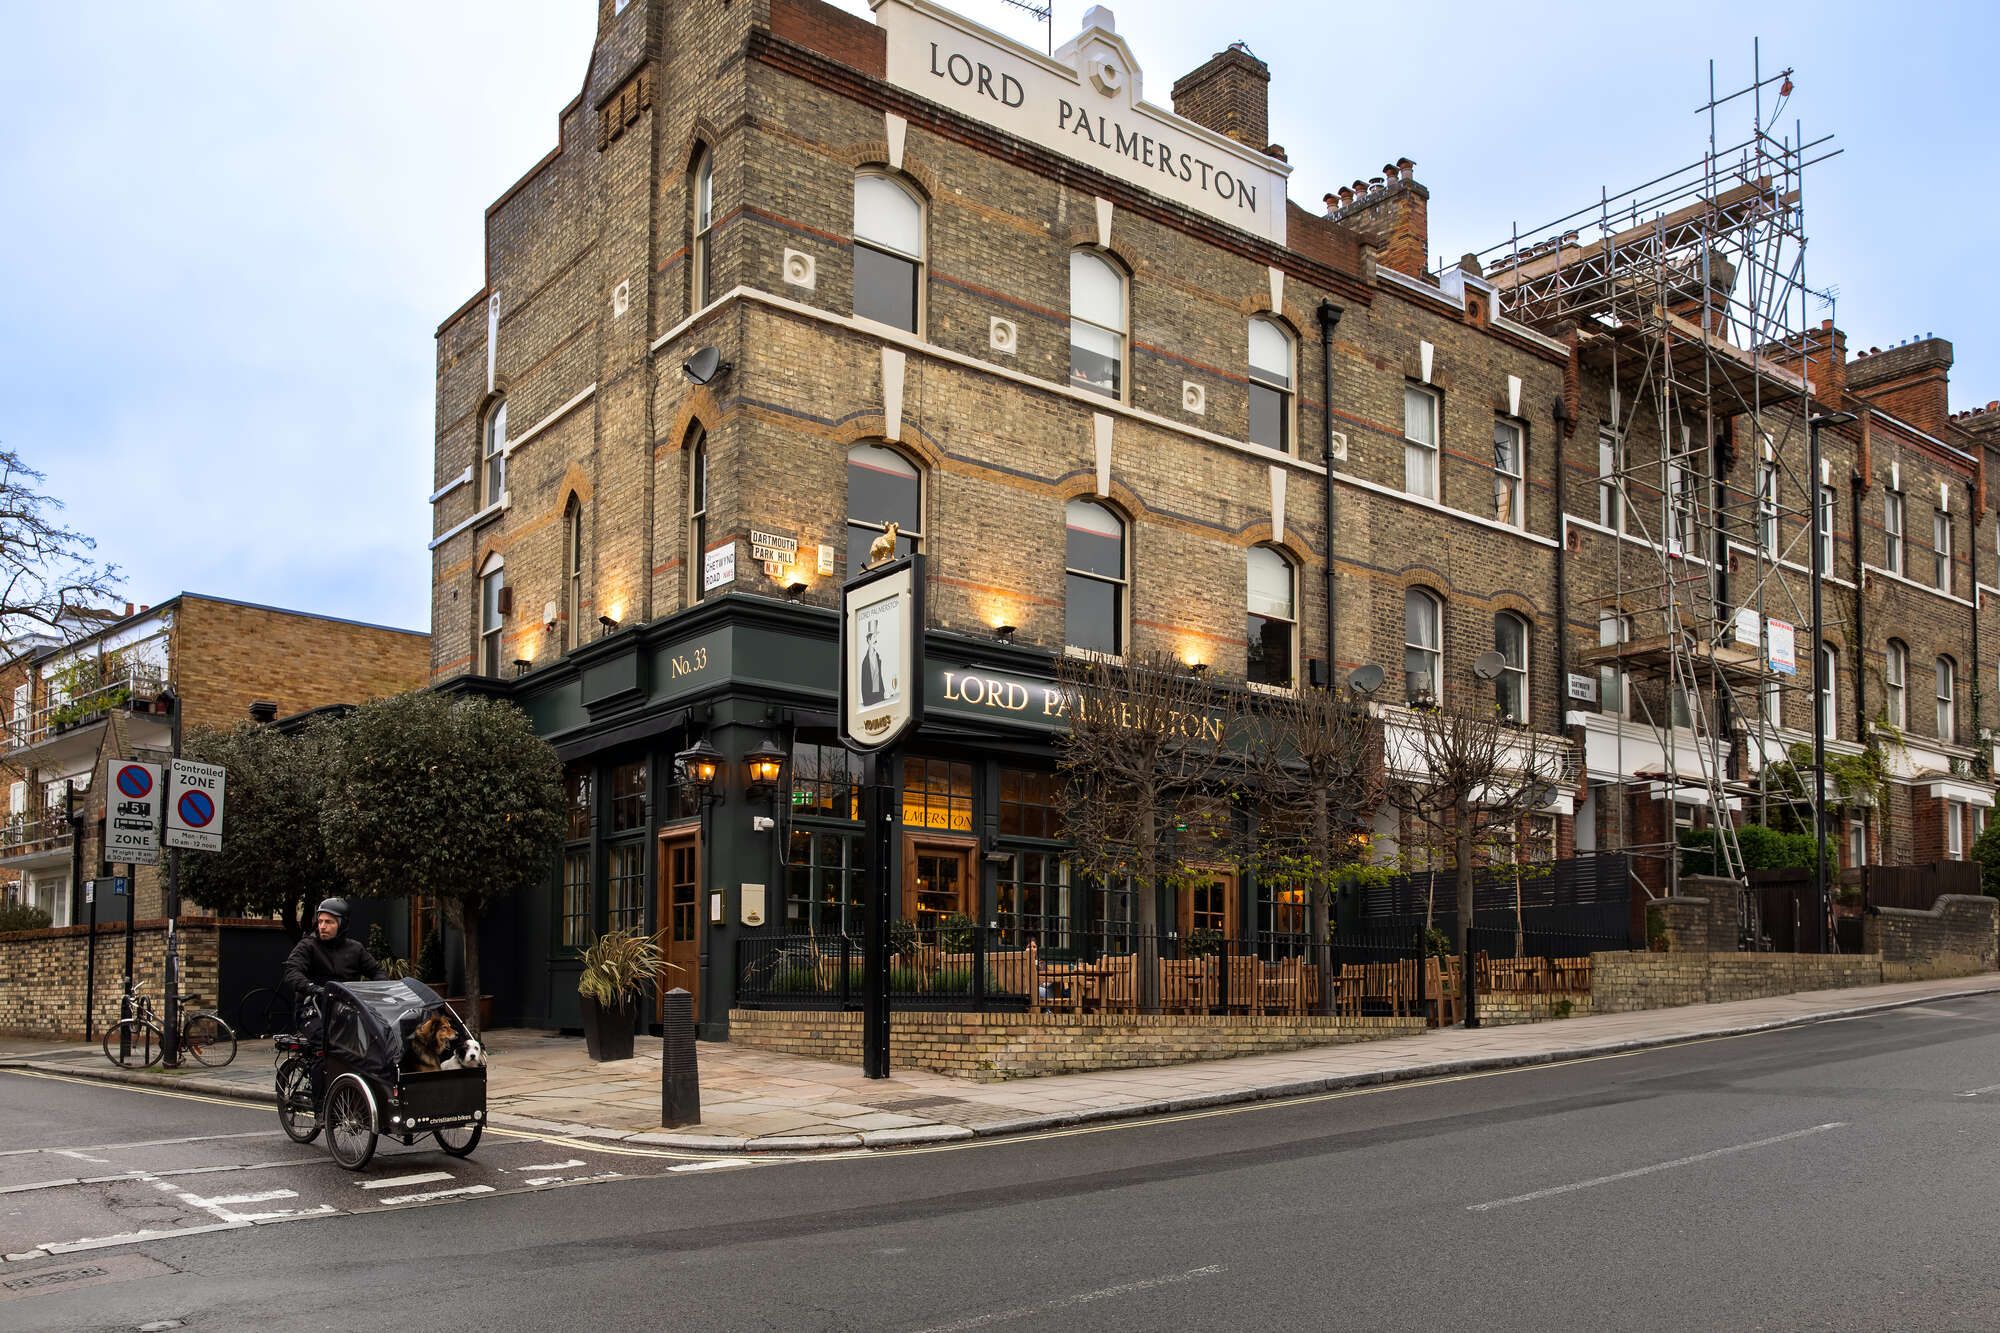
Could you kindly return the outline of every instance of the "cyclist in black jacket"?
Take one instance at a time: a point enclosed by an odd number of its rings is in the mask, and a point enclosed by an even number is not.
[[[349,908],[345,899],[334,897],[321,902],[316,912],[313,930],[300,939],[283,966],[283,987],[296,1001],[323,993],[325,981],[387,980],[386,970],[360,943],[341,934]]]

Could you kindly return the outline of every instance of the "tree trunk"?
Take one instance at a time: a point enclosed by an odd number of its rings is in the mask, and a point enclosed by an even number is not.
[[[1331,881],[1334,863],[1330,835],[1326,792],[1322,786],[1314,791],[1314,854],[1320,883],[1310,886],[1308,893],[1308,927],[1312,942],[1312,955],[1317,976],[1318,1012],[1331,1014],[1334,989],[1330,935]]]
[[[1466,952],[1474,905],[1473,830],[1469,810],[1462,803],[1457,812],[1457,822],[1455,830],[1456,848],[1456,879],[1458,908],[1455,944],[1456,952],[1461,956]]]
[[[481,986],[478,935],[478,916],[461,905],[447,903],[446,916],[459,931],[461,936],[464,978],[467,994],[467,1002],[460,1016],[476,1037],[480,1035],[480,1008]]]
[[[1138,961],[1138,1004],[1142,1013],[1158,1013],[1158,960],[1161,956],[1161,935],[1158,907],[1158,883],[1156,810],[1145,812],[1137,850],[1138,872],[1133,889],[1136,898],[1134,915],[1140,938],[1137,943]]]

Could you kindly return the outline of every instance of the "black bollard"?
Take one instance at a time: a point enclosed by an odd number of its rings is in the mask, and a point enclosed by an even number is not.
[[[662,1126],[668,1128],[700,1124],[701,1115],[692,996],[684,988],[675,988],[664,996],[662,1079]]]

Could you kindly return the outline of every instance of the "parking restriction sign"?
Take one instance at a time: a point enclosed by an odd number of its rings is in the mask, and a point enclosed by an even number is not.
[[[122,759],[109,761],[105,824],[105,861],[149,865],[158,864],[163,787],[161,767]]]
[[[176,759],[171,764],[167,796],[166,846],[193,850],[219,851],[221,846],[226,772],[223,766]]]

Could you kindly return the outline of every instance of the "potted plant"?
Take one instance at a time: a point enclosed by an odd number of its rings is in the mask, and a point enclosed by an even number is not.
[[[582,951],[578,991],[588,1057],[594,1061],[632,1059],[639,1007],[648,989],[667,966],[656,936],[634,928],[606,932]]]

